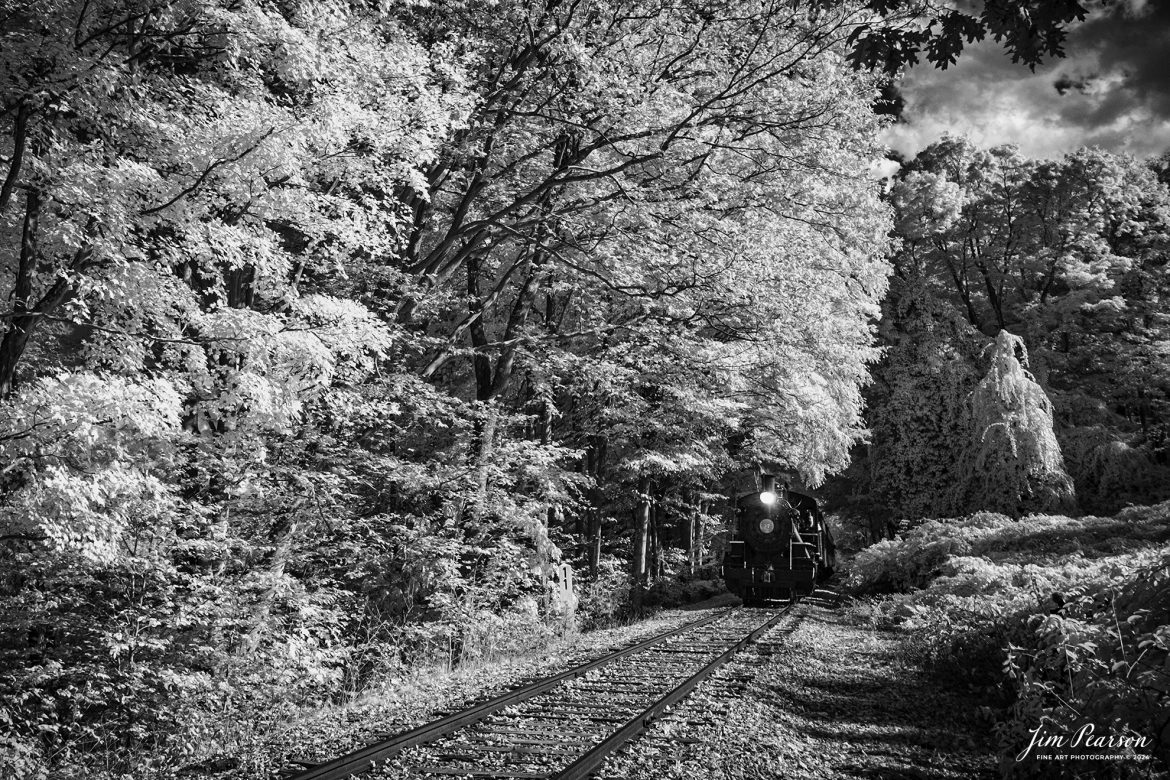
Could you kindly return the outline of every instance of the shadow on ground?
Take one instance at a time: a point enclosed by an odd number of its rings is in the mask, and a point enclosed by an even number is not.
[[[769,663],[745,693],[750,705],[778,713],[778,726],[791,730],[812,763],[807,771],[783,772],[784,777],[940,778],[997,777],[995,748],[988,723],[981,722],[977,714],[981,701],[965,690],[950,689],[918,668],[906,656],[903,634],[856,625],[847,619],[835,594],[828,590],[805,600],[801,625],[776,649]]]

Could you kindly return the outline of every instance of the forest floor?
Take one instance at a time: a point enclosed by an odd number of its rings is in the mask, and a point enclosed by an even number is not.
[[[795,620],[782,624],[714,675],[623,754],[611,760],[601,776],[612,778],[696,779],[873,778],[882,780],[997,777],[995,752],[988,725],[976,716],[982,702],[964,690],[955,690],[926,674],[906,651],[907,633],[863,626],[838,605],[835,593],[823,591],[799,605]]]

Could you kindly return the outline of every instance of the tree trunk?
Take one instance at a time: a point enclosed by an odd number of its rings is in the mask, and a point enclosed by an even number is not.
[[[651,501],[650,524],[648,538],[649,542],[648,547],[649,570],[652,580],[661,577],[663,567],[660,538],[661,518],[661,501],[658,497]]]
[[[1005,329],[1005,320],[1003,312],[1001,291],[997,287],[992,278],[991,272],[984,263],[980,262],[977,266],[984,281],[985,288],[988,295],[988,301],[992,309],[999,330]]]
[[[483,402],[489,401],[493,393],[492,368],[490,358],[486,350],[488,345],[483,322],[479,283],[479,255],[472,255],[467,261],[467,284],[469,313],[475,317],[467,329],[474,349],[473,362],[477,400]]]
[[[5,211],[10,200],[21,171],[27,137],[27,121],[29,117],[28,103],[22,101],[18,106],[16,111],[13,128],[13,151],[9,160],[9,169],[0,188],[0,215]]]
[[[651,481],[649,477],[643,476],[638,483],[639,501],[634,520],[635,525],[634,530],[632,565],[633,583],[632,581],[634,607],[641,608],[642,592],[647,582],[648,564],[647,550],[651,512]]]
[[[596,579],[598,575],[602,538],[602,521],[600,510],[592,507],[589,511],[589,535],[588,564],[591,578]]]
[[[481,416],[477,418],[475,429],[475,492],[472,505],[471,517],[474,526],[478,528],[482,520],[484,508],[486,504],[489,484],[488,474],[494,448],[494,439],[498,418],[498,412],[493,402],[487,402],[481,406]]]
[[[587,490],[588,502],[586,513],[588,527],[586,540],[590,576],[596,578],[598,574],[602,539],[602,503],[601,486],[607,449],[606,439],[600,436],[590,436],[586,452],[586,460],[585,464],[586,474],[592,478],[594,484]]]
[[[255,288],[255,267],[250,264],[240,268],[228,269],[225,274],[225,279],[227,290],[228,306],[234,309],[251,308],[254,302]]]
[[[475,420],[471,456],[475,478],[471,512],[472,523],[478,527],[482,519],[488,491],[488,471],[493,449],[497,415],[492,399],[494,395],[491,360],[486,350],[487,340],[481,316],[476,318],[468,330],[475,351],[473,361],[476,390],[476,400],[480,402],[480,408]],[[473,254],[467,261],[467,284],[469,307],[473,314],[478,313],[482,305],[479,287],[479,256]]]
[[[691,520],[689,524],[687,543],[687,555],[689,568],[692,575],[696,574],[701,567],[704,553],[703,546],[703,519],[710,510],[710,501],[700,499],[693,513],[690,513]]]
[[[550,446],[552,442],[553,418],[554,408],[551,400],[548,396],[549,390],[545,390],[541,403],[540,422],[540,441],[543,446]],[[547,507],[545,525],[546,529],[554,527],[559,511],[559,506],[550,501]]]
[[[0,344],[0,399],[8,397],[14,389],[16,368],[20,358],[27,345],[29,335],[28,326],[23,324],[23,318],[13,318],[13,322]]]
[[[955,264],[944,251],[944,256],[947,257],[946,264],[948,269],[955,284],[955,288],[964,304],[967,317],[970,324],[978,330],[982,328],[982,322],[973,304],[968,283],[965,278],[965,269],[962,275]]]
[[[40,191],[32,187],[27,192],[25,217],[22,229],[19,259],[12,295],[12,315],[0,346],[0,399],[10,395],[14,387],[16,367],[40,318],[35,315],[32,298],[33,290],[33,276],[38,258],[38,234],[41,205]]]

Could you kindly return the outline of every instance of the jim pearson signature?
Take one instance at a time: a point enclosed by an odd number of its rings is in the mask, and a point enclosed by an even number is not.
[[[1134,751],[1148,747],[1153,743],[1149,737],[1135,735],[1097,734],[1095,725],[1090,723],[1080,728],[1070,736],[1066,733],[1046,734],[1044,724],[1031,731],[1030,743],[1016,757],[1017,762],[1026,760],[1035,751],[1035,759],[1053,759],[1052,748],[1103,751]],[[1146,757],[1127,754],[1102,756],[1119,758],[1126,757]],[[1055,758],[1067,758],[1067,755],[1056,755]],[[1092,757],[1079,755],[1081,758]]]

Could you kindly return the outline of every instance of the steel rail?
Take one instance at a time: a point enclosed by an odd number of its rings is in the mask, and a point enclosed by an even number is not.
[[[550,780],[582,780],[598,769],[611,754],[636,737],[652,723],[664,710],[680,701],[702,682],[744,647],[773,627],[792,610],[791,604],[764,624],[755,629],[693,675],[626,723],[617,731],[562,770],[549,776]]]
[[[409,747],[433,741],[465,726],[483,719],[499,710],[542,694],[563,682],[586,674],[594,669],[653,646],[679,634],[701,627],[727,616],[733,610],[725,609],[715,614],[686,624],[552,676],[508,692],[487,701],[420,726],[297,773],[286,776],[286,780],[339,780],[370,770],[376,763],[384,760]]]

